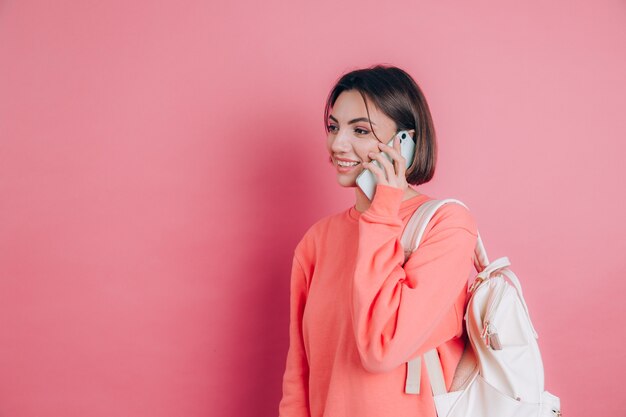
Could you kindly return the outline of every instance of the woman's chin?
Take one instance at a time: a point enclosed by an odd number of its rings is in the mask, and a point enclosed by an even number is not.
[[[337,181],[340,186],[345,187],[354,187],[356,186],[356,182],[355,178],[347,178],[344,176],[338,175]]]
[[[360,167],[354,167],[346,172],[341,172],[346,170],[344,169],[337,169],[336,173],[337,183],[343,187],[356,187],[356,180],[361,172],[363,171],[363,168],[359,166]]]

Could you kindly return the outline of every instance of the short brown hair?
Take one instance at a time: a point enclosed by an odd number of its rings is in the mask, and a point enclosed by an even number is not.
[[[355,70],[345,74],[337,81],[328,96],[325,107],[324,116],[325,129],[328,133],[328,121],[329,111],[342,91],[353,90],[359,91],[364,100],[369,117],[366,97],[387,116],[395,121],[398,131],[415,129],[414,140],[416,144],[415,158],[406,173],[406,179],[409,184],[417,185],[425,183],[431,180],[435,171],[437,156],[437,147],[435,131],[429,108],[425,98],[420,88],[410,75],[401,69],[393,66],[376,65],[369,68]]]

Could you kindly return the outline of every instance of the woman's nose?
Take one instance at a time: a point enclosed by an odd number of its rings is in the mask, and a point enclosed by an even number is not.
[[[348,132],[339,132],[335,137],[331,146],[333,151],[337,153],[342,152],[346,152],[350,150],[350,138]]]

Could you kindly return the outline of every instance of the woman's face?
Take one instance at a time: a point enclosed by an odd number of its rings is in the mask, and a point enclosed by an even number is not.
[[[369,152],[380,152],[378,144],[382,142],[386,144],[396,133],[396,123],[377,108],[368,100],[369,115],[372,127],[368,121],[368,115],[363,98],[357,90],[348,90],[341,93],[336,100],[329,114],[328,124],[329,130],[327,141],[327,147],[332,159],[333,166],[336,171],[339,184],[345,187],[356,187],[356,179],[363,169],[362,162],[368,162],[372,160],[368,155]],[[347,167],[339,165],[340,160],[351,164]],[[374,136],[371,130],[373,128],[380,141]]]

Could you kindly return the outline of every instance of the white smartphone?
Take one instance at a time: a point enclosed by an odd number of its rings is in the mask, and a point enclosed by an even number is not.
[[[396,137],[398,137],[400,141],[401,154],[406,160],[406,168],[408,169],[411,165],[414,157],[415,149],[415,143],[410,135],[408,131],[404,130],[397,133],[387,144],[388,146],[393,147],[393,142]],[[370,200],[372,200],[374,195],[377,182],[376,177],[370,170],[365,169],[357,176],[356,183]],[[389,161],[393,163],[393,159],[383,151],[382,153]],[[374,164],[383,169],[378,161],[373,160]]]

